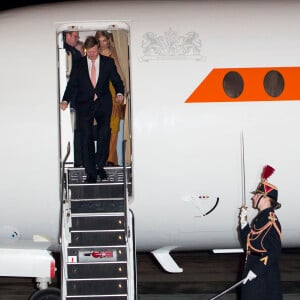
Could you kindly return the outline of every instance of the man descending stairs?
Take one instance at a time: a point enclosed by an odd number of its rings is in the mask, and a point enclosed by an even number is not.
[[[65,173],[66,185],[62,216],[62,299],[71,300],[127,300],[136,298],[136,269],[133,221],[133,217],[127,206],[127,197],[132,185],[129,181],[130,168],[113,167],[105,169],[109,178],[93,184],[84,184],[86,175],[84,169],[78,168],[67,168]]]

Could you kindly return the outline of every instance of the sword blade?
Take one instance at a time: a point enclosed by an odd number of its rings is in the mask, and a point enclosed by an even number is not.
[[[244,153],[245,155],[244,143],[244,139],[243,132],[242,130],[240,138],[241,148],[241,163],[242,187],[242,206],[246,206],[246,200],[245,183],[245,160]]]
[[[236,283],[232,286],[228,288],[216,296],[212,298],[208,299],[210,300],[214,300],[219,298],[230,291],[234,289],[243,283],[244,279],[240,280],[240,281]]]

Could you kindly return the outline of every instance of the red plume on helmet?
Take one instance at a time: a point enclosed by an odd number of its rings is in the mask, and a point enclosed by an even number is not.
[[[272,167],[268,165],[266,165],[263,169],[262,175],[261,176],[262,180],[266,180],[274,173],[275,169]]]
[[[275,170],[272,166],[268,165],[266,165],[263,169],[261,176],[261,181],[258,185],[255,191],[251,193],[255,194],[259,193],[269,197],[274,200],[272,202],[275,209],[280,208],[281,206],[281,204],[277,202],[278,195],[278,191],[277,187],[269,183],[267,180],[274,172]]]

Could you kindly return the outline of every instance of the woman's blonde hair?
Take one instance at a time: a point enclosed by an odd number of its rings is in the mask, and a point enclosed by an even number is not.
[[[110,35],[107,31],[96,31],[95,36],[95,37],[98,41],[101,36],[107,37],[106,38],[108,42],[108,47],[110,47],[111,36]]]

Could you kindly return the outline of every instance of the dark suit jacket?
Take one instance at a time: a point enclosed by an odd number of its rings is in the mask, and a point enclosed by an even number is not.
[[[81,55],[80,51],[78,51],[75,47],[68,45],[70,44],[64,43],[64,47],[66,51],[67,52],[71,54],[72,56],[72,66],[74,65],[82,59],[82,55]]]
[[[124,94],[124,85],[118,73],[113,59],[112,58],[100,55],[100,64],[98,80],[95,89],[91,82],[88,67],[87,58],[85,57],[72,68],[70,78],[67,85],[63,98],[64,101],[76,103],[76,108],[79,114],[88,112],[94,100],[94,95],[96,93],[101,103],[102,109],[111,114],[112,106],[112,97],[109,88],[109,81],[111,81],[117,93]]]
[[[78,51],[75,47],[71,46],[65,42],[64,45],[65,50],[68,55],[71,55],[71,68],[77,63],[83,59],[82,55],[81,55],[80,51]],[[72,108],[76,108],[75,105],[76,104],[72,101],[70,104],[71,109]],[[71,70],[72,69],[68,70],[71,71]]]

